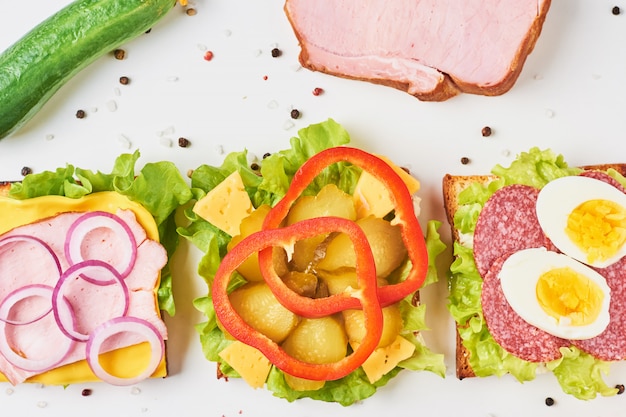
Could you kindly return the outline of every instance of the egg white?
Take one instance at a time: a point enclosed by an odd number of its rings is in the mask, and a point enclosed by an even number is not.
[[[533,248],[519,251],[513,254],[505,261],[499,274],[502,289],[507,300],[514,311],[528,323],[555,336],[572,340],[580,340],[592,338],[603,332],[608,325],[610,320],[609,312],[610,296],[611,292],[604,277],[589,267],[565,255],[550,251],[543,248]],[[536,289],[538,278],[544,273],[556,268],[569,267],[579,273],[584,275],[599,286],[604,295],[600,313],[595,321],[586,325],[574,326],[567,323],[561,323],[544,311],[537,300]]]
[[[610,184],[593,178],[582,176],[567,176],[552,181],[542,188],[538,196],[536,207],[537,216],[541,227],[546,235],[560,251],[581,262],[596,267],[604,268],[616,262],[626,254],[626,244],[619,249],[616,254],[604,260],[599,260],[589,263],[587,254],[576,245],[567,235],[565,231],[569,214],[577,207],[586,201],[598,199],[609,200],[626,208],[626,195]]]

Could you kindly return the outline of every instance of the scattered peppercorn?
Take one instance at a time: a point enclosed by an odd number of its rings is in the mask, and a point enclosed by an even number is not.
[[[256,171],[260,169],[260,166],[256,163],[252,163],[250,166],[250,168],[254,171]]]
[[[312,92],[314,96],[318,96],[322,94],[325,91],[321,88],[318,87],[314,88]]]
[[[206,51],[204,55],[204,59],[207,61],[211,61],[213,59],[214,55],[212,51]]]
[[[186,9],[186,14],[189,16],[193,16],[197,14],[197,12],[195,8],[190,8]]]
[[[292,109],[290,113],[291,118],[294,119],[298,119],[300,116],[300,111],[297,109]]]
[[[90,389],[83,389],[81,393],[82,396],[90,396],[92,394],[92,390]]]
[[[280,56],[282,55],[282,51],[281,50],[277,48],[273,48],[271,51],[271,56],[275,58]]]
[[[547,397],[545,400],[545,404],[548,406],[553,406],[555,404],[555,400],[551,397]]]
[[[615,15],[619,15],[621,12],[620,8],[618,6],[614,6],[612,9],[612,14]]]
[[[467,165],[470,161],[471,160],[467,157],[462,157],[461,160],[460,160],[463,165]]]
[[[152,28],[150,28],[146,30],[145,33],[145,34],[149,34],[151,32]]]
[[[86,116],[86,114],[84,110],[78,110],[76,113],[76,118],[81,119],[85,118]]]
[[[113,53],[115,58],[119,60],[123,60],[125,57],[125,50],[121,49],[115,49]]]
[[[191,178],[194,172],[194,170],[193,169],[189,169],[187,172],[187,177],[190,178]]]
[[[129,84],[130,80],[127,76],[124,76],[120,77],[119,81],[122,85],[126,85]]]
[[[622,384],[618,384],[614,387],[618,390],[617,393],[619,395],[623,394],[625,391],[625,386]]]
[[[21,170],[21,175],[24,176],[28,175],[32,173],[32,169],[29,167],[24,166]]]
[[[271,153],[267,152],[263,155],[263,157],[261,158],[265,159],[271,155]]]
[[[491,136],[492,132],[492,129],[488,126],[486,126],[482,128],[481,133],[483,137],[487,137]]]
[[[190,141],[187,139],[183,137],[181,137],[178,139],[178,143],[179,147],[185,148],[189,146],[190,145]]]

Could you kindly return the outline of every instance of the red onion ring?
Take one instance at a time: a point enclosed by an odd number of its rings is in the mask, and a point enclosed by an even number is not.
[[[41,373],[53,368],[63,361],[74,345],[73,339],[64,338],[64,344],[55,346],[55,348],[50,350],[50,354],[41,359],[32,359],[22,356],[15,352],[9,344],[6,335],[6,326],[11,324],[18,325],[25,325],[33,323],[39,320],[49,313],[50,309],[46,313],[31,321],[15,323],[7,319],[0,320],[0,352],[10,364],[23,370]],[[25,286],[9,294],[0,304],[0,317],[8,317],[11,310],[15,304],[24,299],[34,296],[50,297],[53,292],[53,288],[49,286],[34,284]]]
[[[116,269],[123,279],[132,271],[137,255],[137,244],[133,233],[129,226],[118,216],[109,212],[97,211],[86,213],[78,218],[70,227],[67,234],[64,246],[65,255],[71,265],[83,262],[82,245],[88,233],[98,228],[108,228],[117,235],[125,236],[129,239],[124,240],[124,248],[120,251],[124,256],[121,262],[121,267]],[[114,283],[116,281],[109,281],[103,284],[103,280],[89,276],[84,276],[83,279],[93,283],[92,280],[97,281],[99,285],[106,285]]]
[[[52,299],[52,308],[57,325],[66,336],[71,339],[77,341],[84,342],[89,339],[89,335],[78,332],[75,328],[76,317],[71,305],[64,297],[64,292],[65,284],[73,278],[79,277],[95,285],[105,285],[100,281],[94,281],[93,276],[103,277],[105,273],[114,278],[113,282],[117,282],[120,286],[124,296],[124,302],[123,307],[117,316],[124,316],[127,314],[130,302],[130,296],[128,288],[122,276],[109,264],[103,261],[97,260],[88,260],[71,266],[62,274],[53,290]],[[87,279],[85,273],[89,274],[93,278]],[[90,274],[90,272],[96,272],[96,274]],[[61,308],[62,304],[66,308]]]
[[[41,284],[33,284],[31,285],[26,285],[11,292],[0,302],[0,320],[11,325],[25,325],[33,323],[44,317],[52,311],[52,307],[51,298],[52,300],[53,287]],[[42,312],[37,315],[33,318],[23,321],[13,320],[9,319],[9,314],[14,305],[23,300],[32,297],[42,297],[50,300],[50,306]]]
[[[118,317],[103,323],[92,332],[87,342],[86,351],[86,359],[93,373],[103,381],[115,385],[131,385],[141,381],[151,376],[159,365],[163,357],[165,349],[165,345],[161,335],[154,325],[145,320],[133,317]],[[102,366],[99,361],[99,357],[103,343],[112,336],[125,332],[129,332],[138,334],[145,337],[146,341],[150,343],[152,356],[148,365],[144,371],[134,377],[126,378],[118,377],[107,372]]]

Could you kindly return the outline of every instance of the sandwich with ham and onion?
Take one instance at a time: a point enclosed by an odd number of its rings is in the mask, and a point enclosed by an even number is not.
[[[135,167],[139,152],[118,156],[111,173],[94,172],[69,165],[58,170],[26,175],[21,182],[3,183],[0,189],[0,355],[0,378],[13,384],[36,382],[48,385],[63,385],[93,381],[103,381],[117,385],[130,385],[149,377],[164,377],[168,374],[165,350],[167,331],[160,311],[174,314],[169,258],[178,243],[173,216],[177,207],[191,198],[191,191],[174,165],[167,162],[149,163],[136,175]]]
[[[178,232],[189,239],[204,253],[197,270],[209,287],[208,294],[195,300],[195,305],[208,319],[196,327],[207,359],[218,364],[218,377],[240,377],[253,388],[266,388],[276,396],[292,401],[305,397],[348,405],[369,397],[403,369],[430,371],[444,377],[443,355],[434,353],[427,348],[421,335],[425,327],[425,305],[419,302],[418,290],[437,279],[433,259],[446,248],[439,239],[436,222],[430,222],[424,235],[417,220],[413,195],[419,187],[419,181],[388,160],[348,146],[349,136],[343,127],[330,120],[301,129],[291,141],[290,149],[266,155],[262,161],[250,163],[247,151],[230,153],[220,167],[203,165],[193,171],[191,184],[198,201],[185,212],[191,223]]]
[[[454,260],[451,266],[449,308],[457,324],[457,374],[458,378],[511,374],[520,381],[532,381],[540,371],[552,373],[565,393],[584,399],[614,395],[618,390],[606,384],[603,374],[608,374],[610,363],[626,359],[626,334],[623,325],[626,315],[625,259],[626,249],[626,165],[618,164],[572,167],[552,151],[533,148],[518,156],[509,167],[495,166],[490,175],[460,176],[447,175],[443,182],[444,202],[454,241]]]

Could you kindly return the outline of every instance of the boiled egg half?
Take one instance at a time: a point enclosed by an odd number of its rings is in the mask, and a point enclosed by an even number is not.
[[[603,276],[587,266],[565,255],[539,248],[533,248],[516,252],[505,261],[499,274],[502,290],[512,309],[527,322],[553,335],[564,339],[579,340],[592,338],[603,332],[609,323],[610,290]]]
[[[626,194],[606,182],[585,176],[566,176],[550,182],[540,191],[536,206],[537,217],[544,232],[560,251],[590,266],[604,268],[616,262],[626,254]]]

